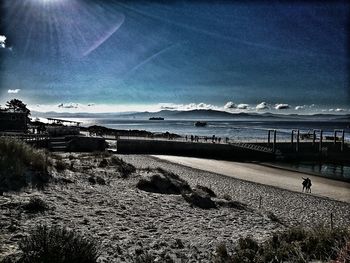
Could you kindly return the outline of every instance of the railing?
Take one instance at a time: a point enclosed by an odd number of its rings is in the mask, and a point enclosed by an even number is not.
[[[48,134],[33,134],[15,133],[0,133],[0,137],[4,137],[9,138],[20,140],[27,142],[35,142],[48,140],[50,138]]]

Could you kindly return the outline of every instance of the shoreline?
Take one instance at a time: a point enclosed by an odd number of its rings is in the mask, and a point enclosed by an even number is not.
[[[258,183],[264,185],[271,186],[290,191],[300,193],[302,188],[301,181],[302,183],[301,174],[311,178],[313,185],[312,189],[313,193],[311,195],[315,196],[343,202],[350,203],[350,183],[309,174],[298,171],[276,167],[258,163],[246,163],[226,161],[222,161],[211,159],[203,159],[199,158],[159,155],[151,155],[152,157],[199,170],[210,172],[250,182]]]

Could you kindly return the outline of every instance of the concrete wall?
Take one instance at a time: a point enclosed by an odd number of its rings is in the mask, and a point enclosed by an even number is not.
[[[142,140],[123,140],[121,139],[117,141],[117,152],[125,154],[157,154],[172,155],[187,156],[228,160],[250,160],[265,161],[274,159],[274,155],[268,153],[258,152],[248,149],[244,149],[226,144],[199,143],[172,141]]]

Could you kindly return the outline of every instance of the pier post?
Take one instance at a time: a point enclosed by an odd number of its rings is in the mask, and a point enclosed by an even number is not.
[[[294,138],[294,130],[292,130],[291,137],[291,142],[293,148]]]
[[[313,140],[312,144],[314,147],[315,144],[316,132],[317,131],[313,130]]]
[[[344,149],[344,144],[345,134],[344,130],[342,130],[342,134],[341,147],[341,151],[345,150]]]
[[[299,152],[299,142],[300,132],[298,128],[297,133],[297,139],[296,148],[296,152]]]
[[[271,130],[268,130],[268,147],[270,144],[270,134]]]
[[[276,146],[276,130],[274,130],[274,134],[273,147],[273,151],[275,154]]]
[[[334,130],[334,146],[336,144],[337,130]]]
[[[320,153],[322,151],[322,147],[323,135],[323,130],[320,130],[320,134],[319,149]]]

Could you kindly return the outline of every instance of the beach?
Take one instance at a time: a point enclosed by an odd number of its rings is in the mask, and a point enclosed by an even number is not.
[[[273,166],[269,164],[264,164],[245,162],[237,162],[187,157],[163,155],[154,155],[154,157],[171,162],[186,166],[235,178],[280,188],[296,192],[300,192],[302,188],[302,177],[309,177],[312,181],[312,195],[323,197],[345,202],[350,203],[350,183],[330,179],[318,176],[303,173],[298,171],[288,170],[277,166]]]
[[[174,163],[151,156],[143,155],[113,155],[135,166],[137,170],[127,178],[121,178],[112,165],[100,167],[104,158],[93,154],[60,154],[62,161],[68,164],[74,162],[74,168],[61,171],[51,170],[54,180],[41,191],[31,188],[21,192],[10,192],[0,197],[1,235],[0,259],[5,255],[18,252],[18,241],[27,235],[35,225],[42,224],[65,226],[77,232],[92,236],[100,245],[102,253],[97,262],[131,262],[137,253],[150,253],[161,261],[170,258],[175,261],[186,260],[193,262],[210,262],[218,245],[225,242],[230,252],[240,237],[251,236],[261,242],[270,237],[274,232],[298,225],[309,227],[323,224],[327,226],[330,222],[330,214],[333,213],[334,225],[347,227],[350,223],[350,204],[314,195],[289,190],[219,174],[219,165],[214,173]],[[233,200],[247,204],[247,210],[224,207],[213,209],[203,209],[191,206],[179,195],[144,192],[136,187],[138,180],[158,167],[174,173],[194,187],[198,184],[210,188],[221,198],[229,196]],[[50,208],[47,212],[33,215],[22,210],[20,206],[34,196],[42,198]],[[91,183],[91,176],[102,178],[104,183]],[[279,221],[271,219],[267,213],[273,213]]]

